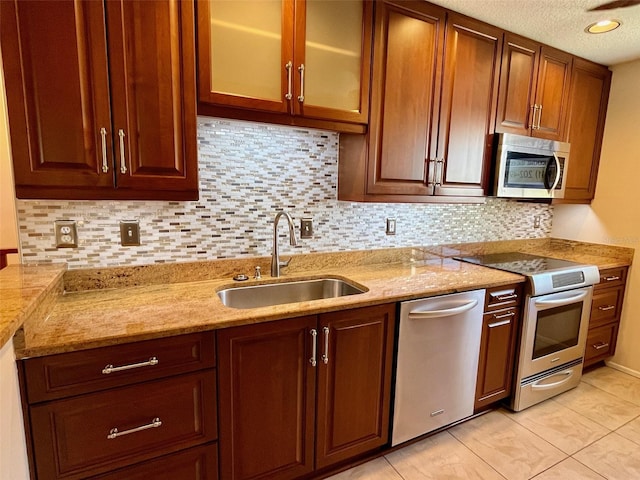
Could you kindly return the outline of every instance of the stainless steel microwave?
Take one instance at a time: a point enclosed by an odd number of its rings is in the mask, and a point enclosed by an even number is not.
[[[567,143],[512,134],[498,134],[496,155],[494,193],[498,197],[544,199],[563,198],[565,190],[565,181],[569,160],[570,145]]]

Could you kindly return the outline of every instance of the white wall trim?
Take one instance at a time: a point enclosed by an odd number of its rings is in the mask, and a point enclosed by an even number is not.
[[[607,366],[622,372],[628,374],[637,378],[640,378],[640,372],[624,366],[610,361],[604,361]]]

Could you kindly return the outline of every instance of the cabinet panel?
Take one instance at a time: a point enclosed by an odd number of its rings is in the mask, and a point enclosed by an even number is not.
[[[315,316],[226,329],[218,331],[220,411],[220,447],[221,477],[225,479],[291,479],[312,472],[313,460],[316,368],[309,362],[315,337],[311,337],[311,331],[317,332]]]
[[[474,407],[476,410],[507,397],[511,394],[511,389],[515,356],[516,341],[518,334],[520,313],[518,308],[513,307],[485,314],[483,318],[482,337],[479,360],[478,375],[476,386],[476,399]]]
[[[15,180],[17,185],[49,186],[72,185],[91,187],[111,187],[113,183],[113,170],[103,174],[102,141],[109,159],[112,150],[105,20],[103,2],[66,1],[22,2],[17,1],[0,1],[2,49]],[[100,132],[103,127],[106,131],[103,141]],[[21,198],[20,187],[16,191]]]
[[[436,172],[435,195],[454,195],[479,196],[486,195],[488,186],[488,176],[491,157],[493,127],[495,122],[499,69],[503,32],[499,29],[458,15],[450,14],[447,21],[444,74],[441,101],[440,121],[438,135],[438,158],[442,161],[441,172]]]
[[[431,157],[430,144],[435,150],[436,142],[432,137],[437,131],[436,121],[439,107],[440,74],[442,66],[442,52],[444,37],[444,10],[419,2],[403,2],[402,6],[412,10],[381,2],[376,10],[372,97],[370,131],[369,158],[367,194],[429,195],[433,191],[427,176],[427,159]]]
[[[587,203],[594,199],[604,128],[611,78],[611,72],[605,67],[575,57],[573,64],[570,94],[569,93],[567,124],[567,140],[571,146],[569,170],[567,174],[564,200]]]
[[[30,412],[37,474],[39,479],[64,478],[77,479],[128,465],[187,447],[214,440],[217,436],[216,413],[216,383],[215,370],[203,372],[54,401],[31,407]],[[115,427],[120,433],[151,424],[155,418],[162,422],[155,428],[142,429],[120,436],[113,436]]]
[[[496,132],[528,135],[530,126],[533,120],[533,110],[530,100],[534,97],[535,89],[536,73],[538,69],[538,56],[539,44],[530,40],[506,32],[502,57],[500,84],[500,90],[498,104],[498,114],[496,124]]]
[[[215,366],[214,336],[213,331],[133,343],[28,359],[24,361],[28,402],[33,403],[110,388]],[[116,367],[115,371],[106,374],[102,371],[109,365]],[[117,367],[133,366],[138,367],[119,370]],[[149,362],[153,358],[157,363]]]
[[[321,340],[319,344],[321,352],[318,374],[318,395],[316,458],[316,468],[320,468],[374,449],[387,443],[389,430],[390,391],[394,328],[395,324],[395,304],[320,315],[319,319]]]
[[[195,112],[194,14],[192,2],[173,0],[155,2],[139,1],[108,2],[109,52],[111,79],[114,136],[116,144],[117,187],[153,190],[198,190]]]
[[[536,125],[532,133],[535,136],[560,141],[564,141],[564,136],[566,112],[565,113],[569,91],[572,55],[543,46],[541,51],[535,103],[538,107]]]
[[[207,445],[190,449],[180,453],[166,456],[159,459],[147,462],[131,467],[122,469],[112,473],[91,478],[91,480],[190,480],[214,480],[218,479],[217,444],[213,443]]]
[[[622,307],[624,291],[624,286],[620,286],[615,288],[599,290],[594,291],[592,299],[591,315],[589,324],[590,328],[602,325],[619,319]]]
[[[288,105],[285,95],[288,82],[286,64],[293,59],[293,38],[294,0],[271,0],[232,2],[225,0],[199,0],[198,4],[199,96],[200,101],[251,109],[286,113]]]
[[[584,363],[585,367],[592,365],[611,356],[615,353],[619,324],[616,322],[593,329],[590,329],[587,338]]]

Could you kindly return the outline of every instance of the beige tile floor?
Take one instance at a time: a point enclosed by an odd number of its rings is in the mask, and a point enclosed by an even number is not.
[[[357,467],[334,476],[329,480],[420,480],[424,479],[447,480],[471,479],[494,480],[580,480],[633,480],[640,479],[640,379],[607,367],[603,367],[585,374],[579,387],[521,412],[514,413],[504,409],[496,410]]]

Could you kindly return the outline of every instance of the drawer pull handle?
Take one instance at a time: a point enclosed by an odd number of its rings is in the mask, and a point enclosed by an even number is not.
[[[609,343],[608,343],[600,342],[602,343],[592,345],[592,347],[596,350],[600,350],[609,347]]]
[[[615,305],[602,305],[604,306],[599,306],[598,309],[602,311],[607,311],[612,310],[616,308]]]
[[[511,319],[506,319],[508,320],[503,320],[499,322],[495,322],[490,324],[488,324],[488,328],[494,328],[510,324],[511,323]]]
[[[146,430],[153,428],[157,428],[162,425],[162,421],[156,416],[149,424],[127,430],[121,432],[116,428],[112,428],[107,436],[107,439],[114,439],[118,437],[138,432]]]
[[[508,313],[498,315],[494,314],[493,316],[496,320],[508,318],[513,317],[515,316],[515,312],[506,312]]]
[[[312,329],[310,330],[310,334],[312,337],[312,354],[310,359],[309,360],[310,364],[314,367],[316,366],[317,362],[317,344],[316,340],[317,336],[317,331],[316,329]]]
[[[510,293],[512,294],[492,295],[491,295],[493,298],[498,300],[503,301],[515,299],[519,298],[517,297],[519,296],[515,293]]]
[[[613,275],[615,276],[604,277],[604,280],[608,282],[611,281],[621,280],[620,279],[620,278],[621,277]]]
[[[103,374],[110,374],[116,372],[128,370],[138,368],[149,366],[153,366],[158,365],[159,361],[156,356],[149,358],[148,361],[132,364],[114,367],[112,364],[109,364],[104,367],[102,371]]]

